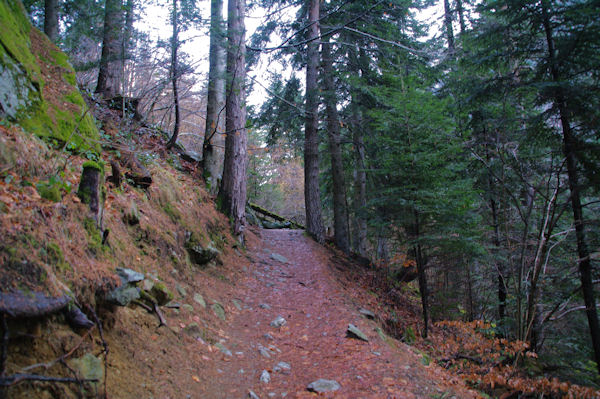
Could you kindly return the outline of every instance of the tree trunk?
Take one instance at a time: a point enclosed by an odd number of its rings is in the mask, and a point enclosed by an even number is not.
[[[463,0],[456,0],[456,7],[459,18],[460,29],[460,33],[462,34],[466,32],[466,24],[464,16]]]
[[[243,242],[245,222],[247,152],[245,89],[245,26],[244,22],[245,0],[229,0],[228,5],[228,36],[227,59],[227,87],[226,110],[226,131],[225,152],[223,176],[218,195],[218,202],[222,211],[226,213],[232,221],[234,234]]]
[[[325,90],[323,98],[326,107],[327,121],[327,127],[332,171],[333,189],[334,231],[335,244],[345,253],[349,253],[350,249],[350,245],[346,196],[346,189],[343,164],[340,141],[340,123],[337,109],[337,105],[333,73],[332,46],[327,37],[322,44],[322,59],[323,85]]]
[[[104,204],[104,197],[102,190],[104,183],[104,175],[103,166],[96,163],[89,162],[84,164],[77,193],[78,196],[81,200],[81,202],[88,205],[92,217],[96,223],[97,227],[102,231],[102,227]]]
[[[307,46],[306,91],[305,128],[305,142],[304,146],[305,170],[305,200],[307,232],[319,243],[324,243],[324,230],[321,212],[321,206],[319,180],[319,161],[318,146],[319,142],[318,131],[318,90],[317,81],[319,61],[318,45],[319,27],[318,21],[319,15],[319,0],[309,0],[309,22],[308,37],[310,41]]]
[[[102,50],[97,86],[95,91],[101,95],[104,99],[110,99],[122,94],[123,65],[122,64],[123,55],[122,50],[122,43],[124,19],[124,15],[122,7],[122,0],[106,0],[104,22],[104,26]]]
[[[579,268],[582,290],[595,358],[595,361],[600,374],[600,325],[599,325],[592,279],[592,268],[589,250],[587,246],[585,229],[583,217],[583,208],[580,196],[579,173],[577,169],[577,163],[575,151],[577,143],[572,130],[567,109],[567,105],[562,88],[560,86],[555,90],[554,101],[559,111],[563,137],[563,152],[566,159],[567,171],[574,222],[575,226]],[[542,0],[541,4],[542,8],[543,24],[546,36],[551,77],[555,83],[560,82],[560,74],[556,61],[553,34],[547,7],[547,0]]]
[[[354,156],[356,165],[355,174],[355,185],[354,189],[355,193],[354,203],[354,207],[356,227],[356,235],[355,250],[362,256],[367,256],[367,222],[364,214],[366,210],[367,203],[366,190],[365,152],[365,147],[359,120],[353,128]]]
[[[427,339],[429,318],[428,311],[428,292],[426,275],[425,270],[425,261],[422,252],[421,244],[418,242],[420,235],[419,214],[415,209],[414,214],[415,219],[412,234],[416,242],[413,246],[413,250],[417,268],[419,289],[421,297],[424,326],[422,337]]]
[[[205,180],[210,193],[214,195],[218,190],[223,171],[225,137],[224,133],[225,117],[224,113],[225,103],[225,52],[222,11],[223,7],[223,0],[211,0],[211,15],[209,65],[209,70],[205,134],[203,148],[203,167]]]
[[[59,36],[59,31],[58,0],[45,0],[44,9],[44,32],[52,42],[57,43]]]
[[[173,0],[172,28],[173,28],[171,48],[171,78],[173,95],[175,118],[173,133],[169,141],[166,146],[168,150],[175,145],[178,137],[180,126],[180,112],[177,81],[178,81],[178,60],[177,56],[179,44],[178,39],[178,21],[177,0]]]
[[[446,32],[448,44],[448,52],[452,57],[455,52],[455,48],[453,28],[452,24],[453,20],[452,15],[452,11],[450,7],[449,0],[444,0],[444,21]]]

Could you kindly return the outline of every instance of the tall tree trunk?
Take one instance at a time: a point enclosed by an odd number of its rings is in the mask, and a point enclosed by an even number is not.
[[[414,214],[415,219],[412,233],[413,237],[416,241],[413,246],[413,250],[417,268],[419,289],[421,297],[424,326],[422,337],[427,339],[428,331],[429,316],[428,313],[428,292],[425,268],[425,260],[423,256],[421,246],[418,240],[420,239],[420,226],[419,213],[415,209]]]
[[[322,63],[324,94],[323,99],[326,107],[327,121],[327,129],[332,170],[333,190],[334,230],[335,243],[344,252],[349,253],[350,249],[350,243],[348,223],[348,216],[346,196],[346,189],[343,164],[340,141],[340,123],[338,114],[333,72],[332,45],[327,37],[322,44]]]
[[[203,150],[203,163],[204,177],[211,194],[217,194],[223,170],[225,135],[224,136],[225,114],[224,110],[225,106],[225,52],[222,11],[223,7],[223,0],[211,0],[211,16],[209,62],[209,70],[207,104],[205,131]]]
[[[456,8],[459,18],[460,29],[460,33],[462,34],[466,32],[466,24],[464,14],[463,0],[456,0]]]
[[[594,295],[592,276],[592,266],[590,260],[590,253],[587,246],[585,229],[583,217],[583,207],[581,202],[580,193],[579,175],[575,151],[577,143],[570,123],[566,100],[562,89],[559,85],[555,90],[554,101],[559,111],[563,137],[563,151],[566,161],[569,184],[571,203],[573,213],[576,235],[576,240],[578,255],[579,270],[585,306],[597,368],[600,374],[600,329]],[[549,16],[547,0],[542,0],[541,4],[542,8],[543,24],[546,36],[549,64],[552,78],[555,83],[559,83],[561,79],[557,64],[553,34]]]
[[[365,147],[360,122],[360,115],[357,116],[357,120],[353,128],[353,133],[354,155],[356,167],[355,172],[355,185],[354,189],[355,193],[354,202],[354,207],[356,230],[355,250],[362,256],[367,256],[367,222],[365,216],[367,202],[366,191],[365,151]],[[354,112],[360,114],[359,109]]]
[[[309,0],[309,22],[308,37],[310,41],[307,46],[306,90],[305,141],[304,150],[305,166],[305,189],[306,227],[309,234],[319,243],[324,243],[324,230],[321,212],[321,207],[319,181],[319,161],[318,146],[319,142],[318,131],[318,88],[317,83],[319,60],[318,44],[319,30],[319,0]]]
[[[44,33],[49,37],[52,42],[57,43],[59,35],[59,31],[58,0],[45,0],[44,7]]]
[[[166,146],[168,150],[175,145],[178,137],[180,126],[180,109],[177,82],[178,84],[178,49],[179,45],[178,38],[178,21],[177,0],[173,0],[172,28],[173,28],[171,48],[171,72],[170,70],[173,95],[175,119],[172,136]]]
[[[245,64],[245,25],[244,20],[245,0],[229,0],[228,5],[228,36],[227,59],[227,87],[226,110],[226,130],[225,153],[223,176],[218,195],[218,201],[221,209],[231,218],[234,233],[243,243],[245,223],[246,185],[247,149],[245,91],[245,77],[246,73]]]
[[[449,0],[444,0],[444,21],[446,32],[448,44],[448,52],[452,57],[455,52],[455,48],[453,28],[452,24],[453,20],[452,15],[452,9],[451,11]]]
[[[122,93],[123,66],[122,61],[123,58],[122,47],[124,16],[122,5],[122,0],[106,0],[105,9],[102,51],[97,86],[95,91],[106,99],[114,98]]]

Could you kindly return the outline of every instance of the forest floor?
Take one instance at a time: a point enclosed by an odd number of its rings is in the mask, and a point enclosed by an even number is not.
[[[422,357],[409,346],[385,336],[376,321],[370,320],[358,311],[368,305],[359,298],[365,291],[340,270],[349,267],[332,258],[332,251],[316,243],[299,230],[258,230],[248,238],[248,257],[252,262],[243,268],[244,273],[236,288],[241,309],[229,321],[229,340],[223,344],[233,353],[215,359],[216,380],[200,389],[207,389],[197,397],[208,398],[247,398],[252,390],[260,398],[275,397],[305,398],[319,396],[306,390],[309,384],[319,379],[335,380],[341,386],[338,391],[322,394],[318,397],[355,398],[469,398],[478,396],[433,363],[425,367]],[[356,325],[369,338],[368,342],[347,336],[348,324]],[[271,322],[279,317],[286,321],[282,327],[272,327]],[[269,382],[260,381],[265,374],[269,373]]]

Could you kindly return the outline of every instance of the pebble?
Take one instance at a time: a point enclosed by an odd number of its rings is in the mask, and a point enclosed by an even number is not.
[[[272,369],[277,372],[287,371],[291,370],[291,365],[285,362],[280,362]]]
[[[273,320],[270,324],[273,327],[278,328],[286,324],[286,320],[282,316],[278,316],[277,318]]]
[[[260,381],[264,383],[269,383],[271,379],[271,377],[268,371],[267,370],[263,370],[260,377]]]
[[[248,396],[251,399],[260,399],[254,392],[250,390]]]
[[[267,310],[271,309],[270,305],[269,305],[265,303],[262,303],[258,306],[261,308]]]

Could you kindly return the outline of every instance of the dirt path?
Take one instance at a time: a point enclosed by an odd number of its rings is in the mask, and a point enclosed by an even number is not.
[[[343,287],[335,277],[330,259],[332,254],[305,236],[302,231],[286,230],[261,230],[259,240],[248,243],[248,257],[253,262],[245,267],[245,278],[237,284],[241,309],[229,322],[229,340],[225,343],[233,356],[223,356],[212,391],[216,398],[246,398],[252,390],[259,398],[314,397],[306,388],[309,383],[321,378],[337,381],[341,387],[338,391],[319,396],[342,398],[466,398],[475,396],[460,385],[451,385],[437,366],[424,367],[419,356],[399,342],[387,343],[376,333],[377,323],[359,314],[359,304],[353,302],[347,291],[350,287]],[[369,342],[348,338],[346,332],[349,323],[356,325],[368,336]],[[277,329],[269,324],[280,315],[287,322]],[[264,369],[270,374],[270,382],[264,383],[260,379]],[[278,362],[286,362],[292,368],[276,371]]]

